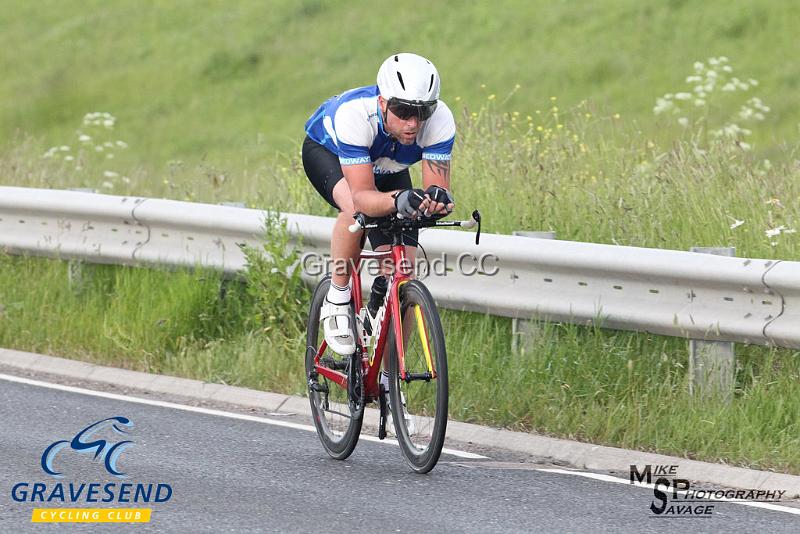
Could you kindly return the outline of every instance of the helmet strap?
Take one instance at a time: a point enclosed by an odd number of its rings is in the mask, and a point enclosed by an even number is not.
[[[389,132],[386,127],[387,123],[388,113],[388,101],[385,99],[382,100],[386,103],[386,109],[384,112],[379,103],[379,112],[381,113],[382,123],[382,129],[388,134],[390,138],[396,141],[396,137]]]

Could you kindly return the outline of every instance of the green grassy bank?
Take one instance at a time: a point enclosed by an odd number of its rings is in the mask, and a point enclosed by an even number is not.
[[[303,0],[295,2],[142,1],[4,0],[0,22],[0,151],[15,147],[18,132],[43,138],[51,146],[71,138],[86,112],[110,112],[119,118],[120,133],[131,148],[124,157],[147,166],[148,174],[167,174],[169,161],[183,161],[193,166],[199,158],[229,174],[240,174],[299,146],[303,122],[322,100],[352,86],[372,84],[382,59],[402,49],[430,56],[443,76],[443,100],[477,102],[494,93],[501,99],[519,83],[520,88],[502,109],[531,115],[555,95],[566,109],[586,99],[639,124],[646,133],[671,135],[674,131],[652,123],[652,110],[659,95],[682,90],[689,65],[709,57],[728,56],[737,76],[760,80],[759,96],[774,110],[754,137],[763,148],[797,138],[800,113],[793,103],[800,79],[800,66],[786,59],[800,54],[795,28],[800,6],[791,0],[638,2],[634,0],[607,0],[579,4],[564,1],[438,2],[397,2]]]

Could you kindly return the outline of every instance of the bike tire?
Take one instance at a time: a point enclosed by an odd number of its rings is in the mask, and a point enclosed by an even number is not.
[[[311,407],[313,421],[319,438],[326,452],[334,459],[343,460],[350,456],[358,442],[363,420],[363,408],[355,409],[346,389],[321,375],[314,376],[314,359],[324,337],[320,323],[320,311],[330,285],[329,275],[320,281],[312,296],[307,327],[307,343],[305,363],[309,400]],[[327,349],[323,355],[340,361],[353,360],[350,356],[343,357]],[[311,387],[316,383],[323,391],[316,390]],[[351,316],[351,324],[356,324]]]
[[[422,379],[405,381],[400,378],[399,360],[394,339],[394,323],[390,327],[387,343],[389,362],[389,398],[395,433],[405,460],[415,472],[426,473],[434,468],[441,454],[446,432],[448,409],[448,380],[445,338],[435,301],[421,281],[413,280],[401,285],[400,292],[401,325],[411,330],[404,345],[406,371],[419,375],[431,371],[423,345],[423,332],[429,349],[430,361],[437,376],[428,381]],[[398,319],[393,316],[392,323]]]

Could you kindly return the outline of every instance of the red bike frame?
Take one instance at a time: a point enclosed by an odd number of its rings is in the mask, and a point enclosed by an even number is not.
[[[357,335],[357,352],[361,353],[362,373],[364,380],[365,401],[369,402],[377,399],[379,395],[378,374],[380,370],[387,338],[388,325],[392,317],[399,318],[394,323],[394,335],[399,362],[400,378],[406,380],[403,327],[400,312],[399,291],[401,286],[412,278],[413,270],[407,257],[404,245],[392,245],[389,251],[379,252],[363,251],[354,266],[351,282],[353,298],[359,310],[362,305],[362,292],[360,274],[360,267],[362,260],[375,259],[381,264],[391,258],[395,267],[389,288],[387,308],[380,325],[377,329],[379,333],[373,354],[368,354],[368,348],[363,346],[361,336]],[[346,374],[320,364],[320,359],[328,346],[324,339],[316,354],[314,362],[315,368],[318,373],[346,389],[348,380]],[[423,349],[426,354],[428,365],[432,378],[437,377],[430,355],[429,337],[425,328],[420,311],[416,309],[417,320],[424,344]]]

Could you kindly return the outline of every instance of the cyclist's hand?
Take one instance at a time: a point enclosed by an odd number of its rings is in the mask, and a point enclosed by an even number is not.
[[[425,210],[425,215],[437,219],[445,216],[452,212],[454,205],[454,199],[452,195],[448,190],[436,185],[431,185],[425,192],[429,200],[429,203],[423,205],[422,209]]]
[[[398,192],[395,196],[395,207],[400,215],[407,218],[413,218],[417,216],[417,213],[421,206],[425,203],[424,209],[430,201],[424,190],[418,189],[409,189]]]

